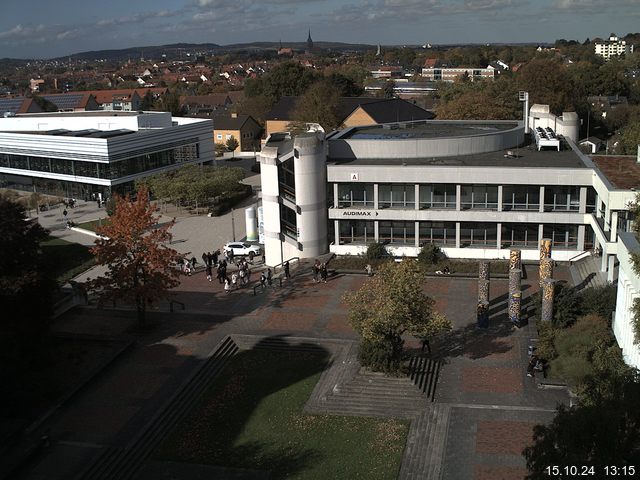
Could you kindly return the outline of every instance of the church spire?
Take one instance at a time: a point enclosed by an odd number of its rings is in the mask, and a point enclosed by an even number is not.
[[[313,41],[311,37],[310,30],[310,28],[308,32],[307,46],[307,50],[309,51],[313,50]]]

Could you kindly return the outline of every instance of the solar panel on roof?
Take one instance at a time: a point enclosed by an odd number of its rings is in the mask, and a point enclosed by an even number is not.
[[[58,96],[54,95],[48,96],[47,95],[43,96],[44,99],[56,105],[60,109],[68,109],[73,108],[78,106],[84,95],[85,94],[64,94],[66,95]]]
[[[13,113],[17,113],[24,100],[23,98],[14,98],[10,99],[0,99],[0,114],[7,112]]]

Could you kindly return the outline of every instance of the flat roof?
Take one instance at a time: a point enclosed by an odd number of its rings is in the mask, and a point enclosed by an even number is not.
[[[419,121],[414,122],[374,125],[362,127],[356,127],[340,135],[339,139],[356,140],[411,139],[416,138],[436,138],[457,137],[486,134],[509,130],[518,127],[518,122],[493,122],[435,121]]]
[[[578,155],[565,145],[562,151],[546,150],[537,151],[534,143],[524,147],[477,154],[442,157],[410,158],[401,158],[359,159],[355,158],[349,159],[328,159],[328,163],[335,165],[381,165],[438,166],[481,167],[525,168],[529,167],[538,168],[569,168],[573,169],[584,168],[589,168]],[[512,152],[511,156],[506,152]]]
[[[640,189],[640,165],[637,161],[637,156],[592,156],[590,157],[597,167],[605,176],[616,189]]]
[[[166,112],[155,112],[123,111],[94,110],[90,111],[66,112],[27,113],[21,114],[16,118],[31,118],[54,117],[62,117],[60,118],[69,117],[126,117],[137,116],[145,114],[149,114],[153,115],[165,113]]]

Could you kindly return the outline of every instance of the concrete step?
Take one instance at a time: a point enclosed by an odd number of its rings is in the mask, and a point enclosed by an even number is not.
[[[446,436],[448,428],[450,409],[448,405],[433,404],[431,408],[418,416],[411,425],[400,471],[399,480],[419,479],[426,480],[439,480],[442,476],[442,461],[446,445]]]
[[[76,479],[97,480],[122,480],[132,478],[148,456],[175,424],[184,417],[222,370],[232,356],[236,354],[238,348],[231,338],[227,337],[201,366],[188,378],[180,389],[159,408],[158,412],[130,443],[127,449],[106,449],[95,462],[77,476]]]

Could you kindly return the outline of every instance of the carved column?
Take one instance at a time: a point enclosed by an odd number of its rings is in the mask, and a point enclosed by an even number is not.
[[[539,268],[540,286],[542,286],[545,280],[549,280],[553,278],[553,260],[550,258],[541,259]]]
[[[548,279],[543,282],[542,287],[542,303],[541,320],[551,322],[553,318],[553,310],[554,290],[554,286],[555,282],[551,279]]]

